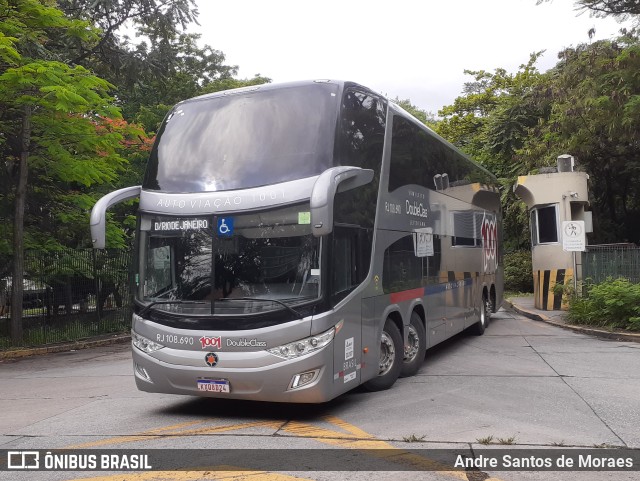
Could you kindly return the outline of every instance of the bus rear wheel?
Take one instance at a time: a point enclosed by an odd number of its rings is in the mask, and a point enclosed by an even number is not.
[[[414,311],[411,316],[410,323],[408,330],[408,335],[407,344],[404,350],[404,357],[400,377],[409,377],[416,374],[420,368],[424,360],[426,351],[426,333],[425,328],[419,315]]]
[[[480,312],[480,318],[478,322],[473,326],[473,330],[474,334],[478,335],[482,335],[488,326],[490,320],[491,306],[491,302],[486,295],[483,295]]]
[[[402,368],[403,354],[403,342],[401,334],[396,325],[391,319],[387,319],[381,335],[380,344],[379,373],[376,377],[363,384],[364,388],[370,391],[379,391],[389,389],[395,382],[399,376]]]

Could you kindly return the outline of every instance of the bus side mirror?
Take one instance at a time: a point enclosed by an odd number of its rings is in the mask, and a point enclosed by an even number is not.
[[[336,193],[345,191],[365,185],[369,183],[373,180],[374,174],[373,170],[350,166],[332,167],[320,174],[313,187],[310,201],[311,223],[313,235],[317,237],[331,233],[333,229],[333,222],[334,200]]]
[[[106,242],[106,211],[111,205],[125,201],[139,196],[141,191],[141,186],[133,186],[114,191],[104,196],[98,200],[91,211],[90,222],[91,237],[94,248],[104,249]]]

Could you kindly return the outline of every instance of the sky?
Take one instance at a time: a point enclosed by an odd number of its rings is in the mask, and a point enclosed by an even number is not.
[[[594,40],[613,38],[623,25],[610,18],[602,19],[577,12],[573,0],[556,0],[536,6],[536,0],[325,0],[311,2],[302,0],[250,0],[234,1],[197,0],[200,26],[192,26],[188,29],[202,34],[201,42],[223,52],[228,65],[238,65],[238,78],[247,78],[259,74],[278,82],[314,79],[334,79],[355,81],[391,98],[409,99],[415,105],[434,114],[461,94],[464,82],[472,79],[463,70],[494,70],[501,67],[512,73],[528,61],[531,53],[546,50],[537,65],[542,72],[556,65],[558,52],[565,48],[589,41],[588,30],[595,27]]]

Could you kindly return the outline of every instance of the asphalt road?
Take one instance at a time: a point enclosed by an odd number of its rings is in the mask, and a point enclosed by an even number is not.
[[[435,472],[374,471],[393,461],[364,449],[415,449],[448,448],[477,455],[485,449],[551,448],[640,447],[640,344],[588,337],[525,318],[504,309],[494,316],[485,336],[463,334],[428,352],[426,361],[417,376],[399,380],[391,390],[371,394],[358,389],[324,405],[288,405],[204,399],[137,392],[134,383],[129,345],[118,345],[0,362],[0,449],[123,449],[133,452],[142,449],[180,448],[195,449],[274,449],[305,456],[293,449],[339,449],[352,456],[359,471],[257,471],[260,451],[246,451],[255,459],[239,458],[230,471],[177,471],[132,473],[92,472],[0,472],[0,479],[17,480],[179,480],[224,479],[259,481],[412,479],[459,480],[563,480],[638,479],[638,472],[519,472],[482,469],[470,472],[448,470]],[[428,469],[433,460],[420,455],[408,461]]]

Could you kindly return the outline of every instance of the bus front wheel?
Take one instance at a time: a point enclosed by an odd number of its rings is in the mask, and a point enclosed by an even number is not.
[[[402,337],[398,328],[391,319],[387,319],[382,332],[380,342],[379,371],[376,377],[364,383],[364,388],[370,391],[379,391],[389,389],[395,382],[399,376],[402,368],[404,350]]]

